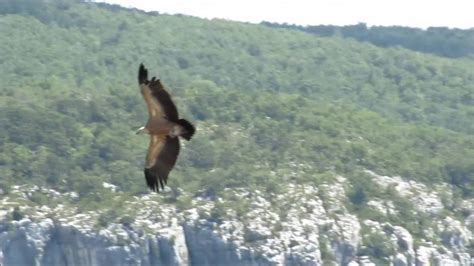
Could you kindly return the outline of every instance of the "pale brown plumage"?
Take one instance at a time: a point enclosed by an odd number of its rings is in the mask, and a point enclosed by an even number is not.
[[[147,105],[149,117],[148,122],[136,133],[143,132],[150,134],[150,142],[146,158],[145,170],[144,171],[148,187],[154,191],[158,191],[160,186],[162,190],[167,182],[169,172],[174,168],[180,148],[179,136],[189,141],[195,132],[195,128],[191,123],[184,119],[179,119],[178,113],[175,105],[159,79],[153,78],[148,81],[148,70],[141,64],[139,70],[138,80],[143,97]]]

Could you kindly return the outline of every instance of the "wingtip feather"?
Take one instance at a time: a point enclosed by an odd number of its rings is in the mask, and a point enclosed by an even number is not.
[[[145,168],[144,171],[147,185],[152,191],[159,192],[161,187],[161,190],[164,190],[164,188],[167,183],[166,176],[161,176],[164,174],[162,173],[158,173],[153,170],[154,169]]]
[[[140,84],[146,84],[148,81],[148,72],[147,70],[141,62],[139,69],[138,78],[139,85]]]
[[[147,184],[147,185],[152,191],[159,192],[158,178],[153,173],[150,169],[145,168],[145,170],[144,171]]]

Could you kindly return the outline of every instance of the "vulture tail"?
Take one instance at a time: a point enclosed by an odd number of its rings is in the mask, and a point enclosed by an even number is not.
[[[195,132],[195,127],[188,121],[184,119],[179,119],[177,122],[177,124],[181,126],[183,130],[180,136],[189,141],[191,139]]]

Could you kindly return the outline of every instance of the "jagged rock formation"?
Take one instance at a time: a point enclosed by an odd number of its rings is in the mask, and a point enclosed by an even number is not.
[[[407,182],[397,177],[384,177],[368,171],[374,184],[383,188],[391,185],[397,193],[413,202],[413,211],[424,212],[432,217],[432,223],[423,228],[424,236],[414,236],[407,228],[384,221],[369,220],[348,211],[346,194],[350,185],[346,178],[340,177],[317,187],[308,185],[290,185],[287,191],[269,197],[260,191],[249,191],[244,189],[228,190],[227,198],[214,198],[198,197],[193,199],[187,208],[180,210],[173,204],[162,202],[162,195],[150,194],[123,201],[123,213],[134,213],[134,220],[120,223],[118,217],[103,221],[108,210],[82,212],[72,205],[59,204],[54,207],[36,204],[28,200],[32,193],[42,193],[62,201],[78,196],[73,193],[62,194],[55,191],[37,187],[16,186],[0,202],[0,265],[222,265],[378,265],[382,263],[401,265],[472,265],[473,227],[473,200],[461,203],[467,218],[463,220],[442,214],[445,207],[439,193],[449,196],[449,190],[435,189],[413,182]],[[371,199],[367,204],[382,215],[392,215],[400,212],[399,206],[388,199]],[[25,217],[18,221],[10,219],[13,207],[19,206]],[[378,241],[376,247],[372,246],[373,241]]]

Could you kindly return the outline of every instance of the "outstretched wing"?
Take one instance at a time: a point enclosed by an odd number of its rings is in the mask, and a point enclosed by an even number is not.
[[[178,114],[177,109],[169,94],[165,89],[163,85],[160,80],[154,77],[150,80],[148,80],[148,72],[146,68],[141,63],[139,70],[138,80],[139,82],[142,94],[147,104],[150,117],[154,117],[157,116],[161,117],[165,117],[172,121],[178,121]]]
[[[153,97],[152,92],[149,86],[150,82],[149,80],[148,82],[148,72],[146,68],[141,64],[139,70],[138,79],[140,87],[141,93],[147,105],[148,111],[150,118],[157,117],[162,117],[164,116],[164,112],[159,102]]]
[[[150,143],[146,159],[146,164],[144,172],[147,184],[150,189],[154,191],[159,191],[160,185],[163,190],[164,186],[167,182],[168,177],[169,173],[173,168],[176,162],[179,153],[180,147],[179,139],[177,137],[173,138],[168,136],[151,136]]]

